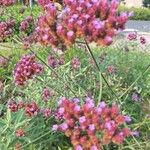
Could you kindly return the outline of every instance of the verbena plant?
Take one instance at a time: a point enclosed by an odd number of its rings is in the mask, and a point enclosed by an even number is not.
[[[99,51],[91,47],[90,42],[100,46],[108,46],[112,44],[113,38],[120,30],[124,29],[124,26],[131,14],[127,13],[118,14],[117,10],[119,3],[115,0],[111,2],[106,0],[104,1],[91,0],[87,1],[72,1],[66,0],[60,5],[47,1],[40,1],[43,11],[43,15],[39,17],[36,24],[35,31],[25,40],[24,47],[27,50],[26,55],[22,56],[15,66],[13,72],[14,81],[16,86],[12,90],[10,98],[6,105],[1,105],[1,111],[6,113],[0,121],[1,137],[1,149],[31,149],[71,149],[80,150],[117,149],[131,148],[129,142],[132,139],[141,150],[144,145],[140,145],[133,136],[139,134],[133,131],[137,126],[128,125],[132,119],[126,113],[126,111],[120,112],[124,106],[128,97],[125,97],[128,92],[133,87],[140,77],[147,73],[149,66],[144,69],[141,75],[137,77],[131,86],[125,90],[126,83],[119,84],[115,79],[114,75],[116,71],[115,66],[109,65],[107,69],[107,73],[103,73],[101,64],[105,58],[110,59],[104,55],[100,58],[99,63],[94,51]],[[139,99],[139,95],[135,92],[132,96],[135,101]],[[17,37],[16,43],[22,44],[22,37]],[[114,78],[113,82],[109,82],[108,74],[111,74]],[[148,122],[146,117],[142,122],[148,129]],[[39,43],[45,46],[42,48],[36,45]],[[140,38],[142,44],[145,40]],[[46,51],[41,53],[41,49]],[[116,83],[119,85],[111,86]],[[122,87],[123,92],[119,91]],[[125,140],[129,136],[129,140]]]

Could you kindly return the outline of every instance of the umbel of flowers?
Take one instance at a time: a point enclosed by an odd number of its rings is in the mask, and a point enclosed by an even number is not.
[[[19,62],[18,62],[14,71],[15,72],[13,72],[16,85],[18,85],[23,86],[28,79],[31,79],[36,75],[41,73],[43,69],[42,65],[36,61],[35,56],[36,55],[26,55],[24,56],[23,56]]]
[[[0,6],[8,6],[12,5],[17,1],[13,0],[0,0]]]
[[[13,20],[9,20],[7,21],[1,21],[0,24],[0,42],[2,42],[3,41],[11,35],[13,31],[12,28],[14,27],[15,23],[15,21]]]
[[[64,0],[63,3],[62,10],[60,11],[57,10],[57,6],[52,2],[46,2],[44,6],[42,5],[44,8],[45,14],[40,17],[39,17],[36,30],[38,33],[38,41],[42,43],[42,44],[49,45],[55,47],[62,45],[72,45],[78,38],[86,40],[88,42],[95,42],[99,45],[110,45],[113,41],[113,36],[117,34],[118,31],[124,29],[124,26],[128,19],[131,14],[129,13],[121,12],[123,13],[118,14],[117,10],[120,3],[116,0],[112,0],[111,2],[107,0]]]
[[[122,144],[125,138],[131,135],[131,131],[127,128],[123,128],[123,125],[126,121],[126,116],[122,115],[117,105],[113,104],[112,106],[107,106],[104,102],[100,102],[98,106],[95,106],[95,104],[93,100],[87,97],[85,101],[82,105],[80,99],[76,99],[70,100],[62,97],[58,104],[58,109],[56,113],[56,117],[59,121],[58,120],[59,123],[53,126],[53,130],[64,132],[65,135],[70,138],[72,144],[75,150],[98,150],[102,149],[103,146],[108,144],[112,142],[116,144]]]

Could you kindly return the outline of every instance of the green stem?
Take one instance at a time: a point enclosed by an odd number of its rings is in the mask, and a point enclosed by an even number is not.
[[[74,85],[79,85],[77,86],[81,87],[84,92],[85,96],[86,95],[86,91],[83,86],[79,84],[79,83],[74,81],[67,73],[66,75],[69,79]],[[57,60],[59,58],[57,54],[55,52],[51,52],[52,54],[56,56]]]
[[[144,76],[145,73],[149,70],[150,66],[150,64],[149,64],[141,75],[140,74],[137,78],[130,86],[119,98],[120,100],[127,92],[128,94],[128,92],[135,84],[140,78]]]
[[[75,93],[70,87],[69,85],[65,83],[63,81],[64,79],[57,74],[57,72],[48,65],[46,64],[48,63],[44,63],[46,62],[42,59],[36,54],[35,53],[35,52],[30,49],[29,49],[37,58],[38,59],[48,68],[56,75],[59,80],[63,82],[64,84],[75,96],[76,97],[77,97]]]
[[[99,73],[100,84],[100,88],[98,101],[97,106],[101,100],[102,96],[102,76],[100,72]]]
[[[98,70],[101,74],[102,77],[109,88],[109,89],[113,94],[116,98],[118,100],[119,100],[117,95],[116,94],[112,89],[106,79],[104,75],[102,74],[98,64],[96,60],[90,47],[86,41],[85,39],[85,43],[90,54]]]
[[[34,143],[47,135],[51,133],[51,131],[50,131],[45,134],[39,137],[32,141],[30,142],[32,143],[29,143],[21,147],[21,149],[26,147],[29,146],[29,145]]]

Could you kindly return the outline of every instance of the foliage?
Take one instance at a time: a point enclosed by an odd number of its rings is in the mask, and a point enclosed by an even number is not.
[[[43,15],[39,17],[37,25],[32,28],[29,24],[33,21],[31,14],[24,17],[19,21],[18,31],[18,35],[13,37],[12,43],[0,43],[0,61],[1,65],[0,72],[0,99],[2,99],[0,106],[0,149],[7,150],[34,149],[70,150],[74,148],[76,150],[86,150],[111,149],[115,150],[132,149],[149,149],[149,133],[150,121],[149,100],[150,78],[149,73],[150,65],[149,63],[150,55],[144,50],[149,48],[145,37],[137,35],[136,33],[131,33],[122,41],[118,38],[114,44],[108,47],[113,42],[116,31],[123,29],[131,13],[117,13],[118,2],[114,0],[110,3],[107,1],[88,1],[72,1],[65,0],[64,3],[67,8],[59,7],[51,2],[45,6],[42,5]],[[77,22],[84,23],[82,26],[77,26]],[[26,29],[32,30],[26,34]],[[2,16],[2,18],[7,20],[7,17]],[[20,34],[20,29],[25,32]],[[29,34],[34,30],[33,34]]]
[[[129,8],[121,6],[119,9],[119,11],[126,11],[131,12],[132,10],[134,14],[131,18],[131,20],[142,20],[149,21],[150,19],[150,9],[146,8],[136,8],[132,7],[134,8]]]

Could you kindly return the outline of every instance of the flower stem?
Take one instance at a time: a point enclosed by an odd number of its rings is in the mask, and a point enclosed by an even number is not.
[[[96,60],[90,47],[86,41],[85,39],[85,43],[90,54],[97,68],[105,82],[114,96],[115,96],[117,100],[119,100],[118,96],[116,94],[112,89],[106,79],[104,75],[102,74],[98,64]]]
[[[75,93],[70,87],[68,84],[64,83],[63,81],[64,79],[58,75],[56,71],[50,67],[47,63],[36,54],[35,53],[35,52],[30,49],[29,49],[36,57],[38,59],[48,68],[57,76],[60,81],[62,81],[67,88],[73,93],[75,97],[77,97]]]
[[[145,69],[142,74],[137,77],[137,78],[130,86],[119,98],[120,100],[127,92],[128,94],[128,92],[134,85],[146,72],[150,69],[150,63]]]

